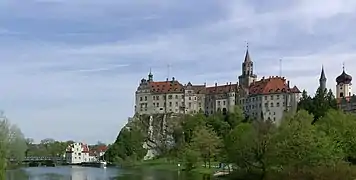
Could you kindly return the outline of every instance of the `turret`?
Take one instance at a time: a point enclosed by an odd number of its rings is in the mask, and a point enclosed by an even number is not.
[[[319,86],[322,90],[326,89],[326,83],[327,79],[325,75],[324,68],[322,65],[322,69],[319,81]]]

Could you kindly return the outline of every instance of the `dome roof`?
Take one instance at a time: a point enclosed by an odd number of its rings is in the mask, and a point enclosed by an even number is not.
[[[347,84],[351,83],[352,79],[352,76],[351,76],[347,74],[346,74],[345,70],[343,70],[342,74],[337,77],[336,80],[337,84],[344,83],[342,84]]]

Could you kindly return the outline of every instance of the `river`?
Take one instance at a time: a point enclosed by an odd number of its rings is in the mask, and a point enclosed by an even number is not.
[[[56,167],[39,167],[25,168],[13,170],[7,172],[7,180],[208,180],[213,179],[209,176],[197,174],[186,174],[181,172],[163,171],[148,169],[134,170],[114,168],[108,168],[104,169],[100,168],[83,167],[77,166],[60,166]]]

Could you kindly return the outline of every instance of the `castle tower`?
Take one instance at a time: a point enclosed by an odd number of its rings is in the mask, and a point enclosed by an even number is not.
[[[345,68],[343,65],[343,71],[341,75],[336,78],[336,84],[337,82],[336,89],[336,98],[342,98],[352,96],[352,77],[345,72]]]
[[[324,68],[322,65],[322,69],[319,81],[319,88],[322,88],[320,89],[325,90],[326,89],[326,85],[327,79],[325,75]]]
[[[248,45],[247,43],[247,48],[244,61],[242,64],[242,75],[239,76],[239,84],[243,86],[245,88],[249,87],[250,84],[257,79],[257,74],[256,76],[253,72],[253,62],[250,57],[249,52]]]
[[[148,75],[148,80],[149,82],[153,82],[153,75],[151,69],[150,70],[150,71]]]

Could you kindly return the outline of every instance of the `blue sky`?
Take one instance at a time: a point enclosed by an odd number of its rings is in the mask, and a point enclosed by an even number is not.
[[[141,78],[146,77],[151,67],[156,80],[164,80],[168,75],[167,65],[170,64],[170,74],[183,83],[189,82],[212,85],[216,82],[223,84],[237,81],[237,77],[241,72],[241,63],[244,57],[246,41],[250,44],[250,53],[255,65],[255,71],[259,77],[279,74],[279,59],[283,59],[282,74],[301,89],[314,92],[317,86],[321,65],[325,67],[329,88],[335,89],[335,77],[341,73],[343,61],[348,73],[356,77],[356,37],[355,33],[356,11],[356,0],[271,0],[267,1],[255,0],[125,0],[1,0],[0,5],[0,81],[2,85],[0,89],[0,107],[13,123],[18,124],[26,136],[39,140],[49,137],[61,140],[69,139],[91,143],[101,141],[110,143],[115,139],[119,130],[133,113],[134,99],[134,92]]]

